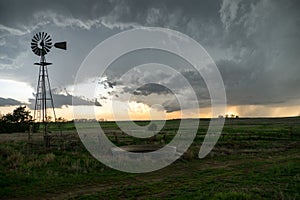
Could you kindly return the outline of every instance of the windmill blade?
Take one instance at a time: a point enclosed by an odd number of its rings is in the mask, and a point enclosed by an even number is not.
[[[37,33],[39,34],[39,39],[43,38],[42,37],[41,32]]]
[[[50,49],[51,49],[52,46],[46,45],[45,44],[45,48]]]
[[[51,42],[52,41],[50,37],[49,39],[45,40],[47,42]]]
[[[51,41],[50,35],[46,35],[48,36],[44,39],[46,40],[50,39]]]
[[[38,41],[38,37],[37,34],[33,36],[33,39],[35,39],[35,41]]]
[[[50,50],[52,47],[53,46],[46,46],[44,47]]]
[[[40,53],[39,49],[35,49],[34,52],[35,54],[40,55]]]
[[[32,49],[34,52],[38,50],[38,48],[37,47],[33,47]]]
[[[32,41],[33,42],[35,42],[36,44],[37,40],[33,38]]]
[[[48,48],[44,48],[44,49],[46,52],[47,53],[51,50]]]
[[[37,43],[33,42],[31,42],[31,46],[37,46]]]
[[[51,39],[50,41],[46,41],[45,44],[48,45],[52,45]]]
[[[31,47],[33,51],[37,49],[39,49],[35,46],[33,47]]]
[[[43,48],[50,51],[51,48],[46,46]]]

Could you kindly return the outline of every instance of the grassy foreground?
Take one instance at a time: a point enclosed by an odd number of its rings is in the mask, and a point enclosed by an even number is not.
[[[37,144],[29,149],[26,140],[26,134],[0,134],[0,198],[5,199],[300,199],[300,118],[283,118],[279,119],[227,119],[221,137],[211,153],[205,159],[198,159],[197,155],[208,126],[208,120],[201,120],[197,136],[189,149],[179,160],[165,168],[154,172],[143,174],[130,174],[111,169],[100,163],[87,152],[76,136],[76,132],[73,124],[68,123],[59,125],[63,128],[61,137],[53,142],[53,147],[46,150]],[[110,139],[118,145],[149,143],[168,143],[174,135],[179,124],[178,120],[168,121],[162,131],[167,137],[160,133],[155,140],[145,140],[132,138],[121,133],[114,122],[105,122],[101,123]],[[53,127],[53,134],[60,134],[57,127]],[[143,125],[148,122],[138,122]]]

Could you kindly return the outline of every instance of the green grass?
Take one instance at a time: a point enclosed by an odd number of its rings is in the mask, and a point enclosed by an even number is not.
[[[132,174],[121,172],[107,167],[92,157],[85,149],[82,144],[78,142],[76,148],[67,143],[64,148],[54,148],[46,150],[41,145],[28,150],[26,141],[17,141],[1,140],[0,134],[0,198],[5,199],[11,198],[28,199],[46,199],[50,198],[61,199],[170,199],[300,199],[300,118],[283,118],[279,119],[227,119],[222,136],[213,150],[205,159],[197,159],[198,151],[208,126],[209,120],[201,120],[197,136],[189,150],[179,160],[165,168],[154,172],[143,174]],[[118,145],[149,143],[148,139],[137,139],[126,135],[122,135],[115,122],[101,122],[101,126],[106,132],[109,138]],[[167,122],[162,132],[167,133],[167,143],[174,137],[180,120],[173,120]],[[66,140],[79,139],[74,135],[67,135],[76,130],[73,123],[64,123],[60,125]],[[60,130],[54,125],[49,127],[53,133]],[[145,125],[149,122],[136,122],[140,125]],[[114,133],[118,135],[119,141],[115,141]],[[155,143],[160,143],[161,133]]]

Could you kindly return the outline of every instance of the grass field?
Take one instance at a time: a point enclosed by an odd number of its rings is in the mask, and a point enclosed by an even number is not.
[[[300,118],[262,118],[258,119],[227,119],[221,137],[211,153],[205,159],[199,159],[197,155],[208,126],[209,120],[200,120],[200,125],[197,136],[188,151],[177,161],[165,168],[154,172],[143,174],[133,174],[121,172],[107,167],[92,157],[80,142],[73,123],[54,124],[50,126],[53,136],[52,147],[48,149],[43,148],[43,144],[38,142],[42,137],[38,132],[34,137],[37,143],[29,147],[26,133],[0,134],[0,198],[5,199],[300,199]],[[117,145],[146,144],[150,143],[163,144],[167,143],[175,136],[180,120],[172,120],[167,122],[163,129],[155,140],[133,138],[121,132],[114,122],[101,122],[102,127],[109,138]],[[142,126],[149,122],[137,122]]]

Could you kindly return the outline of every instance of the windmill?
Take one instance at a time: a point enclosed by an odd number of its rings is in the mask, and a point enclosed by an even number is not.
[[[46,124],[50,115],[47,115],[47,102],[50,102],[51,107],[53,115],[55,121],[56,117],[54,106],[53,98],[51,90],[49,77],[47,67],[53,63],[46,62],[45,56],[50,50],[53,46],[60,49],[66,50],[67,46],[66,47],[66,42],[60,42],[52,44],[52,40],[49,34],[43,32],[39,32],[33,36],[31,43],[31,48],[34,54],[40,57],[40,62],[34,64],[39,66],[39,72],[37,88],[35,103],[34,118],[37,122],[42,122],[44,125],[44,136],[47,147],[48,141],[48,133]]]

